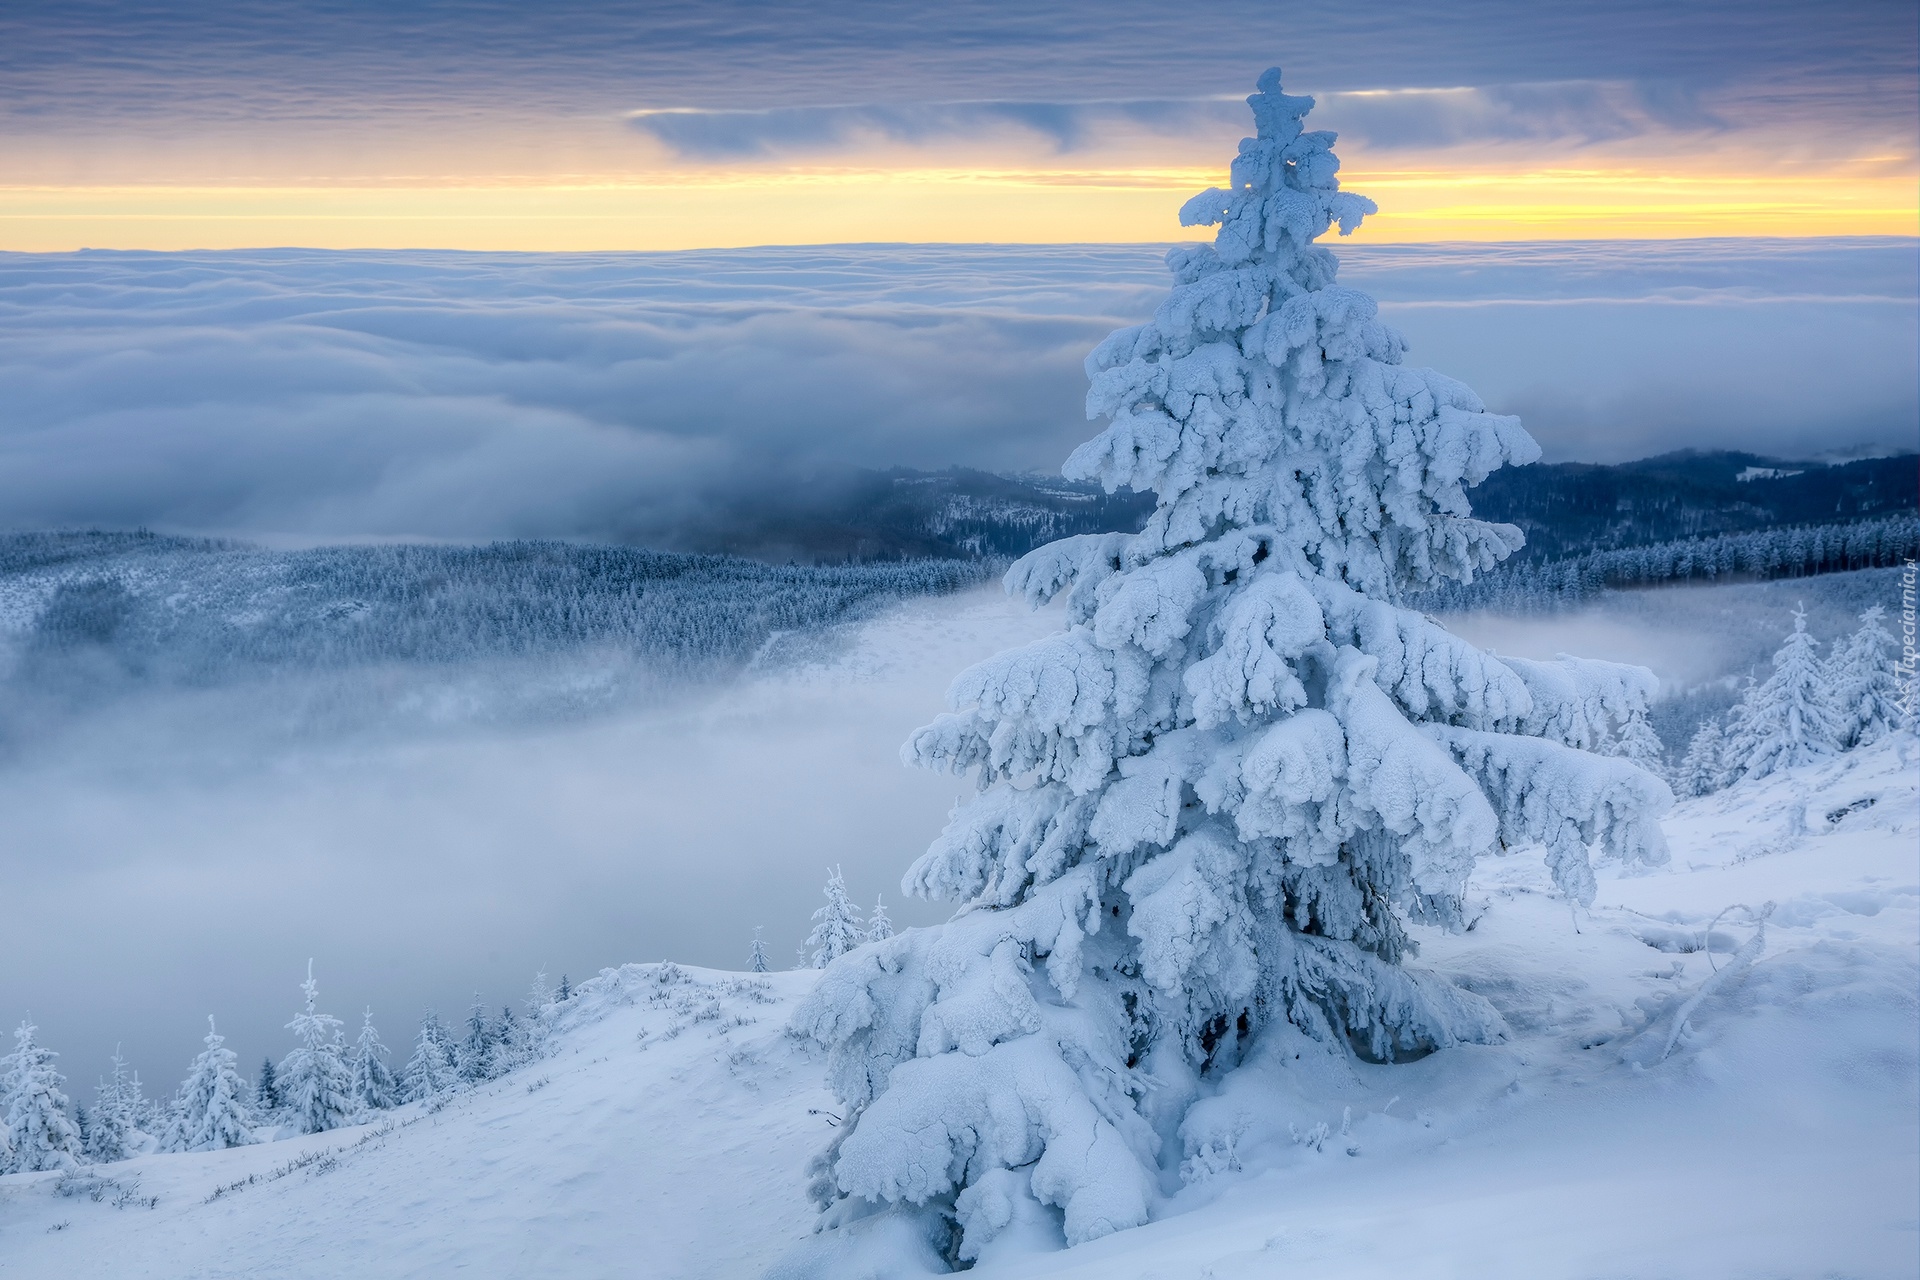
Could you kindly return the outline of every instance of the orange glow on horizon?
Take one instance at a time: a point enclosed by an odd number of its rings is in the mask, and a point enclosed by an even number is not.
[[[262,185],[0,185],[0,250],[55,252],[85,247],[164,250],[272,247],[585,251],[653,250],[857,242],[1116,243],[1195,239],[1207,233],[1178,226],[1177,209],[1189,195],[1223,178],[1213,169],[1212,168],[687,170],[621,177],[388,180]],[[1843,162],[1821,182],[1789,174],[1704,173],[1632,168],[1346,169],[1343,185],[1373,197],[1383,207],[1358,237],[1371,243],[1751,236],[1914,235],[1920,232],[1920,200],[1911,163],[1898,156]]]

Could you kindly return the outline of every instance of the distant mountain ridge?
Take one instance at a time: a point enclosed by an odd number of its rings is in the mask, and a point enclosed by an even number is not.
[[[1550,560],[1596,551],[1792,525],[1837,524],[1920,511],[1920,457],[1908,454],[1828,465],[1745,453],[1686,451],[1621,464],[1557,463],[1502,469],[1469,493],[1476,517],[1518,525],[1527,534],[1526,560]],[[678,549],[735,554],[768,561],[827,562],[933,558],[1015,557],[1054,539],[1083,533],[1137,530],[1154,507],[1152,494],[1104,494],[1098,486],[1039,475],[1004,475],[962,468],[933,471],[898,469],[837,473],[802,488],[763,492],[726,505],[703,526],[683,534]]]
[[[1920,456],[1908,454],[1829,465],[1743,453],[1685,450],[1613,466],[1581,463],[1538,464],[1498,471],[1469,494],[1477,517],[1518,525],[1527,534],[1526,560],[1549,560],[1587,552],[1792,525],[1833,524],[1915,512],[1920,506]]]

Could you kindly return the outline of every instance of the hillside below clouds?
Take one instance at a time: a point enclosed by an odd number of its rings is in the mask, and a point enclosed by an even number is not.
[[[1146,1224],[1065,1252],[1048,1223],[1005,1232],[972,1273],[984,1280],[1238,1280],[1295,1275],[1334,1280],[1475,1276],[1476,1280],[1588,1280],[1592,1277],[1893,1277],[1913,1274],[1915,1179],[1916,802],[1913,737],[1902,733],[1875,746],[1676,806],[1665,821],[1672,863],[1632,876],[1604,867],[1594,908],[1571,915],[1532,849],[1483,861],[1472,882],[1475,924],[1456,936],[1421,927],[1422,962],[1488,998],[1512,1032],[1506,1044],[1455,1047],[1406,1065],[1370,1065],[1276,1030],[1266,1050],[1293,1058],[1284,1073],[1236,1076],[1205,1107],[1242,1118],[1234,1140],[1191,1161]],[[607,968],[554,1011],[547,1057],[439,1105],[408,1104],[375,1125],[227,1150],[0,1177],[0,1277],[646,1277],[679,1280],[900,1280],[932,1271],[932,1256],[873,1218],[838,1238],[812,1235],[807,1162],[833,1139],[836,1119],[819,1051],[787,1028],[817,971],[738,975],[666,963]],[[1736,903],[1773,905],[1758,963],[1734,955],[1756,932]]]
[[[1839,523],[1920,510],[1915,454],[1829,464],[1733,452],[1683,451],[1623,464],[1557,463],[1504,468],[1470,493],[1477,516],[1519,525],[1527,533],[1526,559],[1554,559],[1587,551],[1789,525]],[[831,562],[933,557],[1013,557],[1054,539],[1082,533],[1138,529],[1152,509],[1152,497],[1126,492],[1107,495],[1096,486],[1040,475],[1002,475],[957,468],[940,471],[846,471],[823,475],[807,485],[764,490],[719,505],[699,524],[682,529],[674,549],[735,554],[776,562]]]

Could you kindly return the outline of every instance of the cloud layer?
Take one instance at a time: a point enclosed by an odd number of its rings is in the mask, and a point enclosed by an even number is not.
[[[1168,150],[1159,140],[1177,140],[1183,155],[1227,153],[1248,127],[1247,110],[1240,96],[1208,98],[1081,101],[980,101],[804,106],[757,109],[641,109],[629,114],[630,125],[685,159],[710,162],[831,156],[889,145],[931,149],[967,142],[1036,143],[1057,156],[1096,152],[1137,157],[1144,151]],[[1319,94],[1315,123],[1374,154],[1488,143],[1541,142],[1581,145],[1635,138],[1658,132],[1722,131],[1729,127],[1684,86],[1579,81],[1559,83]]]
[[[265,253],[0,256],[0,527],[94,524],[319,536],[582,536],[663,542],[719,494],[847,465],[1052,470],[1091,429],[1081,414],[1084,352],[1111,328],[1145,318],[1166,286],[1159,250],[1144,246],[1040,248],[860,246],[671,254],[546,255]],[[1914,443],[1916,261],[1910,241],[1666,243],[1346,248],[1344,280],[1374,292],[1413,342],[1412,359],[1465,379],[1495,408],[1522,414],[1553,457],[1616,460],[1692,445],[1801,455],[1860,445]]]
[[[1852,113],[1898,119],[1912,95],[1914,32],[1909,5],[1854,2],[1811,15],[1795,0],[1711,0],[1679,6],[1652,0],[1540,4],[1517,0],[1465,0],[1442,8],[1406,1],[1283,12],[1257,0],[1223,0],[1204,17],[1148,0],[1079,0],[1042,6],[987,0],[910,7],[879,0],[848,0],[831,7],[677,0],[637,8],[609,0],[562,0],[532,8],[466,0],[432,4],[355,1],[290,8],[264,0],[219,0],[127,6],[108,0],[77,0],[58,6],[22,6],[0,17],[0,110],[34,115],[44,125],[67,119],[225,119],[370,117],[397,110],[489,114],[507,102],[523,114],[676,106],[758,109],[841,102],[1082,101],[1139,98],[1144,85],[1170,97],[1202,96],[1240,85],[1270,61],[1285,63],[1297,83],[1337,90],[1608,80],[1701,87],[1742,83]]]

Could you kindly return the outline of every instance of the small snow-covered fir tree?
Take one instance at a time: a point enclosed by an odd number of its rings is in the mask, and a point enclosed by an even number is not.
[[[389,1109],[398,1104],[398,1085],[387,1062],[388,1052],[371,1020],[371,1010],[369,1006],[363,1014],[363,1026],[349,1057],[350,1091],[358,1109],[364,1112]]]
[[[1848,749],[1877,741],[1902,723],[1903,715],[1895,670],[1898,648],[1883,623],[1886,611],[1876,604],[1860,614],[1861,627],[1843,643],[1835,643],[1829,678],[1840,746]]]
[[[495,1065],[494,1042],[494,1027],[480,995],[475,992],[456,1057],[460,1078],[468,1084],[483,1082],[491,1077]]]
[[[488,1074],[488,1078],[497,1078],[516,1068],[526,1061],[529,1047],[521,1021],[510,1006],[504,1006],[493,1030]]]
[[[263,1120],[270,1117],[279,1110],[282,1101],[278,1085],[276,1067],[269,1056],[262,1061],[255,1083],[255,1100],[257,1113]]]
[[[1741,778],[1757,778],[1831,756],[1840,749],[1841,720],[1834,710],[1832,693],[1817,654],[1817,641],[1807,632],[1805,610],[1797,607],[1793,613],[1794,628],[1773,658],[1773,671],[1765,681],[1750,685],[1738,709],[1737,728],[1729,739],[1728,759]]]
[[[108,1075],[98,1082],[86,1138],[86,1157],[97,1164],[117,1162],[135,1154],[137,1137],[137,1086],[133,1080],[126,1061],[116,1046]]]
[[[1665,748],[1644,711],[1634,711],[1626,717],[1603,753],[1625,759],[1656,775],[1664,773]]]
[[[24,1019],[16,1029],[14,1051],[0,1060],[0,1108],[4,1113],[8,1137],[8,1170],[37,1171],[72,1168],[81,1162],[83,1152],[77,1127],[68,1113],[69,1099],[62,1090],[65,1079],[51,1064],[58,1055],[37,1042],[38,1028]]]
[[[756,926],[750,947],[749,964],[749,971],[755,973],[764,973],[770,971],[765,946],[761,935],[763,926]]]
[[[544,1052],[551,1026],[556,991],[543,970],[536,973],[525,1000],[526,1012],[521,1021],[521,1057],[523,1061],[533,1060]]]
[[[1724,737],[1718,718],[1710,717],[1702,721],[1689,741],[1688,748],[1675,773],[1675,787],[1683,796],[1704,796],[1721,788],[1724,769],[1723,758],[1725,748]]]
[[[811,965],[815,968],[823,968],[862,943],[864,937],[857,909],[848,897],[840,868],[829,868],[829,876],[823,891],[827,903],[812,915],[816,924],[803,945],[811,949]]]
[[[133,1122],[135,1147],[139,1150],[146,1150],[156,1132],[161,1127],[158,1101],[145,1097],[143,1084],[137,1071],[130,1071],[126,1082],[124,1096],[127,1111]]]
[[[877,894],[874,908],[868,919],[864,940],[871,942],[880,942],[895,936],[893,925],[885,910],[882,897]]]
[[[408,1102],[424,1101],[453,1091],[461,1084],[451,1033],[435,1012],[430,1010],[422,1020],[413,1052],[402,1073],[402,1098]]]
[[[249,1086],[237,1067],[237,1055],[224,1047],[224,1037],[218,1034],[210,1014],[208,1035],[204,1039],[205,1048],[195,1059],[176,1096],[173,1118],[162,1145],[168,1151],[208,1151],[247,1145],[252,1141],[252,1127],[256,1121],[248,1099]]]
[[[294,1034],[297,1046],[281,1062],[277,1080],[286,1113],[303,1134],[324,1132],[352,1122],[358,1109],[352,1090],[351,1074],[346,1062],[341,1020],[316,1012],[317,990],[310,960],[307,979],[301,986],[305,999],[304,1009],[287,1026]]]
[[[1243,1062],[1281,1071],[1294,1054],[1257,1055],[1266,1039],[1386,1062],[1505,1035],[1501,1017],[1484,999],[1403,963],[1417,951],[1407,922],[1462,928],[1464,891],[1477,857],[1503,846],[1539,845],[1559,889],[1580,903],[1594,896],[1590,849],[1629,862],[1661,862],[1667,787],[1628,761],[1591,754],[1608,725],[1643,711],[1656,686],[1645,669],[1571,659],[1537,663],[1486,654],[1396,601],[1448,579],[1468,582],[1522,545],[1518,529],[1473,520],[1465,491],[1501,466],[1537,458],[1534,441],[1451,378],[1400,365],[1405,346],[1365,294],[1335,284],[1336,259],[1312,242],[1334,223],[1349,232],[1374,206],[1339,189],[1331,134],[1302,132],[1312,99],[1286,96],[1271,70],[1250,99],[1259,136],[1242,141],[1229,188],[1201,193],[1181,212],[1184,223],[1219,225],[1214,244],[1172,250],[1173,291],[1148,323],[1114,333],[1089,356],[1089,411],[1112,422],[1067,461],[1068,476],[1158,493],[1142,532],[1066,538],[1021,559],[1006,584],[1036,604],[1064,594],[1069,629],[963,672],[943,714],[903,749],[911,763],[977,775],[978,789],[906,877],[905,890],[963,904],[951,922],[861,948],[828,966],[795,1023],[829,1048],[829,1082],[848,1110],[816,1183],[832,1224],[888,1204],[920,1214],[956,1260],[971,1260],[1005,1223],[1052,1211],[1069,1246],[1146,1221],[1163,1179],[1212,1137],[1182,1129],[1193,1101]]]

